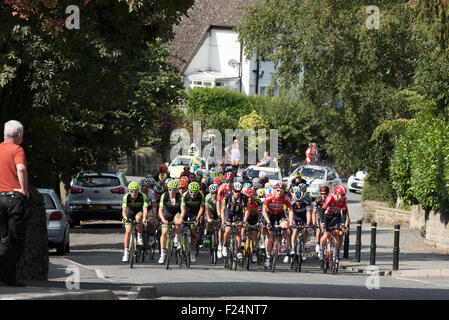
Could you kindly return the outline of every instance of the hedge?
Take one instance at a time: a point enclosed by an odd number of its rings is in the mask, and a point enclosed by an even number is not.
[[[397,146],[393,155],[390,170],[390,176],[393,187],[399,196],[405,201],[410,204],[420,204],[426,209],[433,209],[437,211],[444,212],[449,211],[449,125],[442,116],[438,117],[430,114],[421,113],[411,122],[406,132],[401,138]]]

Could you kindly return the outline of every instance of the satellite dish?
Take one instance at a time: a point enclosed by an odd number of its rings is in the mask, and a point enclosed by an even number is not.
[[[240,64],[237,60],[233,59],[231,59],[228,61],[228,65],[234,68],[236,66]]]

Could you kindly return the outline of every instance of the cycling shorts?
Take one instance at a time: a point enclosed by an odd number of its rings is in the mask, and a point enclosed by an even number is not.
[[[136,216],[139,214],[142,214],[142,211],[138,212],[134,209],[128,207],[127,209],[126,207],[126,212],[127,218],[133,220],[133,221],[136,220]]]
[[[283,212],[277,215],[273,215],[269,213],[268,214],[269,219],[272,226],[273,226],[277,223],[276,222],[279,224],[284,221],[288,221],[288,219],[285,213],[285,211],[283,211]]]
[[[330,232],[332,227],[339,227],[341,223],[341,215],[328,215],[324,214],[322,218],[323,219],[321,222],[322,230],[323,228],[326,232]]]
[[[258,223],[259,221],[259,215],[252,215],[254,216],[249,216],[247,221],[249,225],[254,225]]]
[[[295,225],[301,224],[299,225],[304,226],[307,224],[307,220],[306,215],[295,215],[293,216],[294,222]]]
[[[233,222],[238,222],[240,225],[243,221],[244,216],[243,212],[236,212],[234,213],[229,210],[226,210],[225,213],[225,221],[227,224],[228,225]]]

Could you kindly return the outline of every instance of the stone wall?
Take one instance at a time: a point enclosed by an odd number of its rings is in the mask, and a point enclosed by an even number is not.
[[[435,213],[434,211],[430,211],[427,218],[425,232],[425,237],[426,241],[430,242],[438,248],[449,252],[449,228],[448,224],[449,218],[449,214],[439,213]]]
[[[394,226],[395,224],[399,224],[404,227],[419,231],[424,236],[425,232],[425,241],[441,250],[449,251],[449,213],[439,213],[432,210],[425,210],[419,205],[412,206],[411,211],[407,211],[393,208],[388,208],[385,203],[373,201],[364,201],[362,204],[363,216],[364,222],[376,222],[381,226]]]
[[[108,169],[110,171],[121,171],[130,176],[144,176],[150,173],[154,175],[159,173],[159,167],[163,162],[162,155],[151,148],[147,147],[145,148],[140,148],[137,152],[137,158],[135,152],[130,156],[123,154],[118,164],[111,164]]]

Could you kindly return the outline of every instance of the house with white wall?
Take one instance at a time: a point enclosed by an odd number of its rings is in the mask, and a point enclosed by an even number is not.
[[[183,17],[180,24],[174,27],[175,37],[171,44],[172,51],[179,58],[173,62],[180,70],[186,90],[197,87],[218,87],[225,88],[250,95],[255,94],[266,95],[270,89],[276,95],[276,89],[272,82],[272,76],[275,71],[273,62],[258,62],[255,56],[248,60],[243,54],[243,49],[238,40],[238,33],[235,29],[244,13],[242,7],[261,0],[230,0],[226,1],[212,0],[196,0],[194,6],[188,11],[188,17]]]

